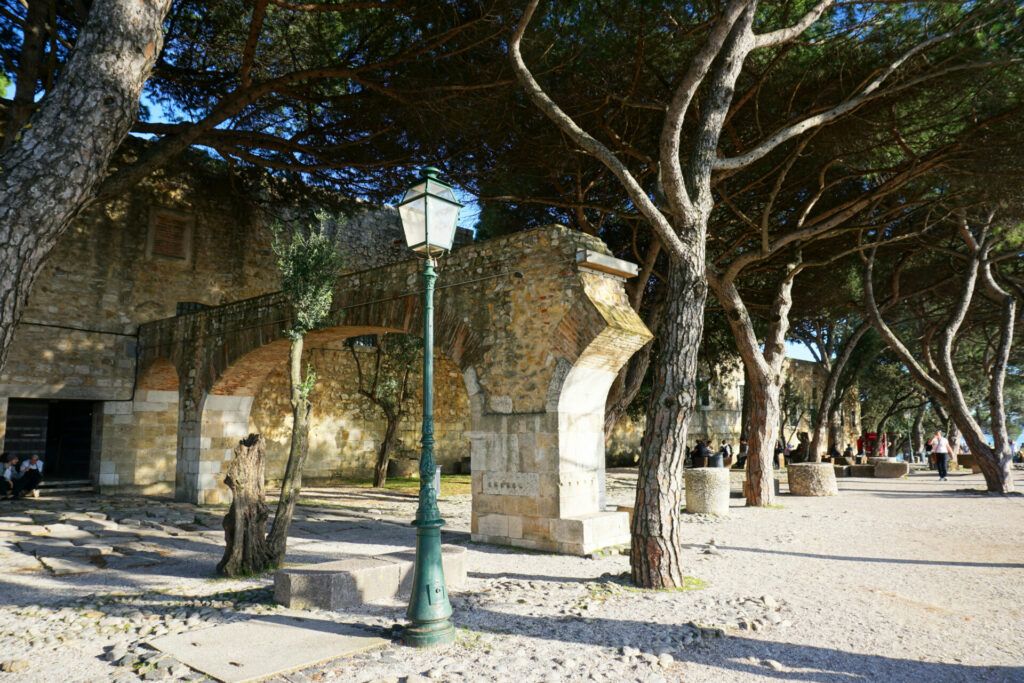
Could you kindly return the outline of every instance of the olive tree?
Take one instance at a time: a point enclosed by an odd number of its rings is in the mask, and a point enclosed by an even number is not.
[[[240,467],[229,467],[228,482],[235,496],[225,521],[228,544],[224,557],[218,566],[218,572],[231,576],[258,573],[281,566],[285,558],[288,533],[302,485],[302,472],[308,453],[308,435],[312,406],[311,395],[317,380],[316,372],[310,368],[303,369],[303,348],[306,335],[324,324],[330,316],[334,286],[342,262],[336,244],[327,231],[328,217],[319,213],[315,224],[289,231],[280,225],[274,228],[273,249],[281,278],[282,294],[291,307],[292,315],[286,334],[289,340],[288,371],[292,426],[289,452],[274,521],[269,533],[263,538],[265,529],[258,523],[239,530],[237,519],[266,519],[261,495],[240,494],[239,486],[246,484],[262,489],[262,456],[263,440],[256,435],[249,436],[248,446],[257,450],[255,457],[239,452],[235,457]],[[260,471],[256,474],[239,470],[246,462]],[[240,509],[244,505],[254,506],[258,510],[250,514]]]

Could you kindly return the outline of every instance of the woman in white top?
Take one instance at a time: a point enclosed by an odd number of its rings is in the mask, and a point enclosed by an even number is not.
[[[938,429],[933,437],[928,443],[932,448],[932,452],[935,456],[939,475],[941,481],[945,481],[947,476],[948,461],[950,450],[949,442],[943,435],[942,431]]]

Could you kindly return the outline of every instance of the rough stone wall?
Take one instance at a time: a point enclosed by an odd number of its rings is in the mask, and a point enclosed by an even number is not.
[[[268,234],[255,224],[244,204],[219,179],[182,174],[154,176],[124,198],[85,211],[56,245],[34,286],[5,368],[0,374],[0,394],[9,396],[115,400],[130,399],[135,370],[135,334],[138,323],[174,315],[178,301],[192,301],[211,305],[255,295],[274,288],[276,281],[271,265]],[[174,259],[148,254],[151,213],[159,209],[173,210],[193,220],[186,259]],[[45,325],[90,329],[96,331],[80,332]]]
[[[85,211],[56,245],[34,287],[0,381],[0,448],[4,439],[7,397],[98,400],[93,436],[92,478],[104,489],[127,488],[150,492],[173,491],[177,442],[177,381],[172,364],[166,363],[167,381],[151,383],[140,377],[131,403],[136,376],[149,370],[136,367],[138,325],[176,315],[179,301],[214,306],[275,291],[280,285],[271,247],[271,233],[248,199],[236,193],[226,176],[199,166],[187,165],[157,173],[121,199]],[[358,211],[332,228],[344,253],[343,269],[353,273],[409,257],[396,209]],[[154,221],[166,210],[186,223],[181,260],[153,254]],[[149,410],[144,395],[151,388],[175,392],[174,406],[168,399],[163,411]],[[218,427],[221,447],[233,448],[234,431]],[[328,417],[332,407],[324,405],[318,414]],[[174,349],[159,349],[159,355],[172,356]],[[344,423],[344,414],[329,418]]]
[[[358,393],[355,366],[349,350],[317,349],[305,354],[305,364],[316,372],[319,380],[312,394],[313,406],[308,463],[304,471],[304,480],[314,482],[346,477],[370,477],[387,422],[380,409]],[[462,458],[469,456],[469,443],[465,434],[469,427],[469,404],[461,373],[452,362],[440,355],[435,358],[435,458],[446,471],[452,471]],[[267,474],[270,479],[281,479],[287,461],[292,420],[288,395],[287,368],[281,367],[268,375],[254,398],[249,419],[249,431],[261,432],[267,440]],[[411,370],[409,408],[398,429],[398,442],[391,456],[418,458],[422,399],[421,362]]]
[[[100,456],[96,478],[101,490],[121,489],[150,494],[169,494],[173,492],[177,441],[178,391],[142,390],[136,392],[135,400],[130,402],[104,402],[99,427],[99,444]]]

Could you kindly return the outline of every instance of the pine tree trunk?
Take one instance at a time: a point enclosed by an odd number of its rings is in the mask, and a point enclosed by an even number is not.
[[[302,485],[302,472],[308,451],[308,430],[311,405],[307,397],[301,393],[302,377],[302,361],[303,340],[301,336],[291,341],[289,362],[290,368],[291,401],[293,412],[293,424],[289,454],[284,477],[281,484],[281,493],[268,541],[272,564],[275,568],[281,566],[285,560],[288,533]]]
[[[865,321],[858,325],[850,336],[844,343],[841,351],[835,361],[828,364],[828,377],[819,404],[811,445],[811,452],[814,462],[820,462],[827,448],[825,441],[827,433],[829,443],[835,444],[837,449],[842,450],[832,431],[834,426],[831,422],[835,419],[836,411],[841,409],[841,398],[837,397],[839,380],[861,339],[871,327],[869,323]],[[836,429],[835,434],[840,430]]]
[[[231,577],[258,575],[271,567],[271,556],[266,536],[269,511],[265,502],[265,440],[258,434],[251,434],[236,446],[233,458],[228,467],[225,482],[233,494],[232,503],[223,521],[226,543],[225,554],[217,566],[218,574]]]
[[[697,361],[703,327],[703,317],[707,288],[704,278],[704,255],[702,243],[691,260],[670,259],[667,287],[668,291],[651,397],[643,440],[632,528],[631,571],[633,581],[639,586],[649,588],[679,587],[683,585],[681,522],[680,517],[684,502],[684,466],[687,423],[695,405]]]
[[[926,407],[923,405],[916,412],[912,428],[911,435],[912,447],[915,458],[919,455],[924,452],[924,447],[925,441],[923,424],[926,411]]]
[[[373,486],[376,488],[383,488],[386,483],[388,465],[393,448],[400,416],[389,411],[386,414],[387,421],[385,434],[379,449],[374,471],[374,479]]]
[[[0,369],[5,364],[14,333],[32,287],[46,257],[73,219],[92,200],[115,152],[133,124],[138,111],[141,90],[160,51],[163,39],[162,24],[171,0],[93,0],[87,20],[55,87],[39,102],[39,108],[0,156]]]
[[[781,388],[779,382],[769,377],[755,377],[751,382],[751,415],[748,437],[749,452],[747,462],[747,474],[744,486],[744,493],[748,506],[764,507],[773,505],[775,500],[773,464],[774,450],[779,437],[781,414],[780,396]]]
[[[842,409],[841,404],[838,406],[834,406],[829,409],[827,434],[828,444],[840,452],[844,450],[845,445],[843,442],[843,432],[840,412]]]

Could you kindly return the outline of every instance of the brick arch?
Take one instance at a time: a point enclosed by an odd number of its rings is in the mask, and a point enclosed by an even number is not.
[[[155,357],[144,366],[136,383],[136,390],[178,391],[180,386],[179,375],[176,365],[167,357]]]

